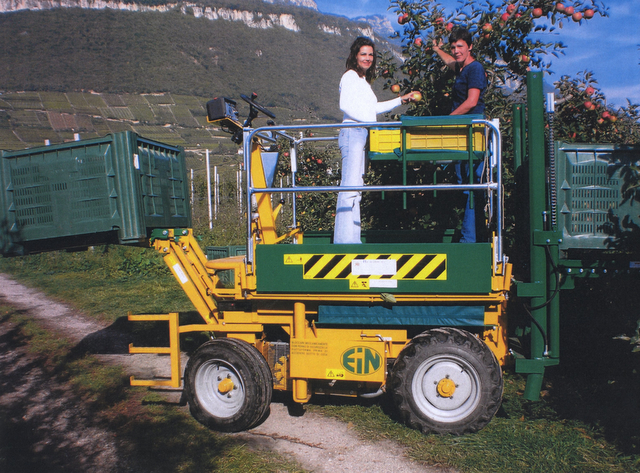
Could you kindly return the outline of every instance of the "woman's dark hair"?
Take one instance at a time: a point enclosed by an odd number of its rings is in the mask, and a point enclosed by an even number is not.
[[[459,40],[463,40],[468,46],[472,46],[472,37],[469,31],[465,28],[459,27],[455,27],[452,31],[449,37],[449,44],[452,44]]]
[[[349,56],[346,62],[346,69],[356,71],[360,77],[364,76],[367,82],[371,83],[375,77],[376,63],[376,53],[375,46],[372,40],[367,37],[361,36],[356,38],[351,47]],[[358,67],[357,60],[357,55],[363,46],[369,46],[373,48],[373,61],[371,66],[367,71],[363,71]]]

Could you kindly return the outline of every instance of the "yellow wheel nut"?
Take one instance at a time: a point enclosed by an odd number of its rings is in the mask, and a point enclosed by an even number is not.
[[[439,395],[443,397],[452,397],[456,389],[456,385],[450,378],[444,378],[440,380],[437,386],[437,390]]]
[[[232,380],[229,378],[224,378],[218,385],[218,391],[223,394],[225,394],[229,392],[234,389],[234,384]]]

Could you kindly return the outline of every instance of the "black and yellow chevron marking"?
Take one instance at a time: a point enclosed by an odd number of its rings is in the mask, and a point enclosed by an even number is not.
[[[284,254],[284,265],[303,265],[303,279],[327,280],[346,279],[368,279],[415,280],[447,280],[447,254]],[[386,260],[396,260],[396,273],[392,275],[352,275],[351,270],[351,263],[355,260]]]

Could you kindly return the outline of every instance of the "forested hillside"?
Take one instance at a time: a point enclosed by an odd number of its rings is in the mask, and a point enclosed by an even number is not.
[[[52,130],[51,142],[67,139],[75,132],[99,134],[105,131],[146,126],[164,128],[153,135],[191,148],[199,144],[204,114],[203,104],[210,98],[222,95],[238,99],[240,94],[258,93],[260,103],[279,110],[278,123],[286,123],[296,118],[333,121],[341,118],[337,107],[337,88],[350,43],[368,27],[364,24],[351,22],[345,18],[327,16],[307,8],[244,1],[235,3],[226,1],[207,3],[242,9],[268,18],[283,14],[294,18],[297,32],[278,25],[265,28],[247,26],[245,22],[206,18],[191,7],[164,12],[140,12],[71,8],[0,13],[0,145],[0,149],[14,149],[42,143],[39,130]],[[165,99],[150,99],[151,94],[165,93]],[[192,128],[194,133],[180,133],[179,128]]]

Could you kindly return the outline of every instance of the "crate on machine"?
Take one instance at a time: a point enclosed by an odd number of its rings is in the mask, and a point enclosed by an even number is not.
[[[108,243],[127,244],[145,244],[151,229],[161,227],[185,227],[191,224],[187,175],[183,149],[143,138],[132,132],[119,132],[104,137],[2,153],[0,163],[0,254],[17,254]]]

